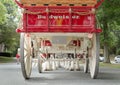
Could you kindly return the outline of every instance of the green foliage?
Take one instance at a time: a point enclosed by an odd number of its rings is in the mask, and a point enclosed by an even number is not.
[[[16,46],[16,44],[17,46],[19,41],[18,38],[19,40],[19,35],[15,32],[16,26],[16,24],[10,21],[7,23],[5,24],[7,25],[2,26],[2,30],[1,34],[2,32],[1,38],[3,39],[0,40],[2,44],[2,41],[4,43],[6,48],[7,48],[7,51],[11,51],[11,52],[15,50]]]
[[[118,49],[116,54],[119,55],[120,55],[120,48]]]
[[[97,15],[99,20],[101,24],[100,24],[103,31],[101,34],[101,46],[104,47],[102,46],[107,45],[108,49],[111,53],[114,52],[116,53],[117,52],[113,50],[119,50],[115,48],[120,46],[118,46],[118,41],[120,41],[120,35],[118,38],[118,33],[113,32],[116,31],[120,30],[120,26],[117,24],[120,24],[120,6],[119,8],[120,4],[120,0],[105,0],[103,4],[99,10],[97,11],[98,15]]]
[[[111,22],[116,21],[120,23],[119,20],[120,22],[120,17],[119,19],[120,15],[119,16],[120,12],[119,9],[120,11],[120,0],[105,0],[105,2],[104,2],[102,7],[104,12],[104,14],[107,18],[107,21]]]
[[[10,52],[14,52],[18,46],[19,42],[19,36],[15,31],[15,30],[17,27],[17,22],[18,24],[17,19],[17,11],[18,9],[15,3],[14,4],[14,0],[3,0],[1,1],[3,5],[6,9],[7,11],[5,15],[6,15],[6,22],[5,23],[0,25],[0,44],[3,43],[5,44],[6,51]]]
[[[0,2],[0,24],[3,24],[5,22],[6,18],[6,13],[7,11],[4,5]]]

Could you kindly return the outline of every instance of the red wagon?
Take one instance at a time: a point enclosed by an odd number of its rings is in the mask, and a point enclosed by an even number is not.
[[[97,24],[96,15],[96,9],[100,6],[103,1],[103,0],[98,1],[96,0],[68,0],[64,1],[64,0],[59,1],[55,0],[44,0],[44,2],[41,0],[20,0],[20,2],[19,2],[15,0],[18,5],[20,6],[23,11],[23,15],[21,19],[21,22],[19,26],[16,31],[21,34],[20,39],[20,51],[22,72],[25,79],[29,79],[30,77],[32,66],[32,59],[37,57],[38,61],[38,69],[40,73],[44,70],[54,70],[58,67],[64,67],[65,69],[74,70],[79,70],[81,60],[84,67],[84,72],[86,73],[88,72],[88,68],[90,68],[90,72],[91,78],[96,78],[98,73],[99,63],[99,34],[101,31]],[[43,66],[44,63],[44,68]]]

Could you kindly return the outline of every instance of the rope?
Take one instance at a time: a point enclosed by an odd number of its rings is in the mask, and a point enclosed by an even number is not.
[[[80,15],[89,15],[91,13],[89,12],[72,12]]]
[[[23,13],[31,14],[35,14],[34,15],[46,13],[47,12],[34,12],[26,10],[25,9]],[[94,13],[90,11],[88,12],[76,12],[72,11],[71,13],[75,13],[81,15],[87,15],[92,14]],[[54,12],[49,11],[49,13],[70,13],[68,12],[62,12],[58,11]]]
[[[46,13],[44,12],[33,12],[26,10],[25,9],[23,13],[32,14],[36,15],[39,14]]]

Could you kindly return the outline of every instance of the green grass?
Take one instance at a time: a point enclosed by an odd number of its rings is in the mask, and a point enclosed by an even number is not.
[[[116,64],[104,63],[101,62],[100,65],[102,67],[106,67],[115,68],[119,68],[120,70],[120,64]]]
[[[13,61],[14,60],[13,57],[4,57],[0,56],[0,63],[8,63]]]

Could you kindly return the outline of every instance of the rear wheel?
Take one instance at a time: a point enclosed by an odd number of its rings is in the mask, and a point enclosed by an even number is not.
[[[20,51],[21,63],[21,67],[23,76],[25,79],[29,79],[31,74],[32,66],[32,54],[31,50],[32,52],[31,43],[31,39],[29,34],[21,33],[20,42]]]
[[[97,79],[97,76],[99,68],[99,34],[93,34],[92,43],[93,41],[92,48],[88,50],[90,51],[89,54],[90,52],[89,57],[89,62],[90,72],[91,78],[95,79],[96,77]]]

